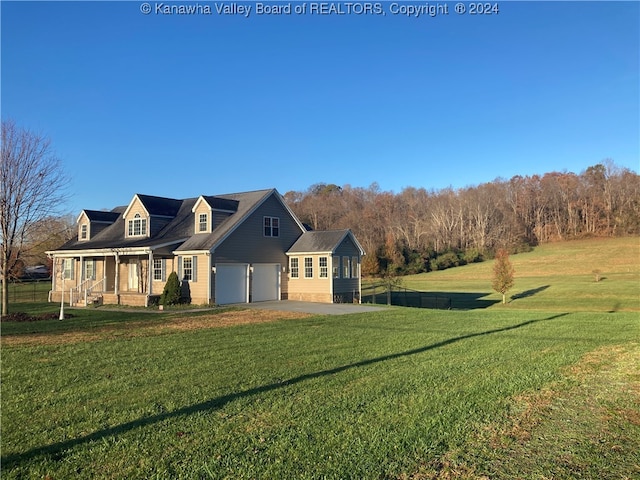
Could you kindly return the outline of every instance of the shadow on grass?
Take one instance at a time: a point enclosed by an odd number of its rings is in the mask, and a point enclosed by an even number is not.
[[[550,286],[551,285],[546,285],[537,288],[528,290],[515,295],[511,296],[511,300],[517,300],[525,298],[531,297],[549,288]]]
[[[273,383],[226,395],[200,403],[184,407],[170,412],[166,412],[135,420],[79,437],[45,446],[35,448],[25,452],[6,456],[0,459],[4,470],[24,461],[45,455],[51,455],[55,461],[62,459],[65,451],[80,445],[125,433],[133,430],[162,422],[168,419],[208,411],[214,411],[238,399],[257,395],[300,383],[310,380],[340,373],[351,369],[375,364],[421,353],[446,346],[464,340],[522,328],[543,321],[547,321],[568,315],[568,313],[562,313],[545,318],[530,320],[511,326],[470,334],[452,338],[426,346],[397,353],[391,354],[337,367],[303,375],[279,382]]]

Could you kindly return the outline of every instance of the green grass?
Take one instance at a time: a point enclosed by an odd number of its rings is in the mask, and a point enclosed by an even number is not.
[[[48,295],[51,288],[51,280],[44,280],[26,281],[23,282],[19,281],[9,283],[8,299],[9,303],[21,303],[25,302],[29,303],[38,302],[46,302],[48,299]]]
[[[532,252],[512,255],[510,259],[515,269],[515,286],[508,294],[509,309],[529,309],[600,311],[640,311],[640,239],[636,237],[627,238],[578,240],[539,246]],[[403,287],[452,297],[452,308],[466,309],[483,308],[499,309],[503,307],[500,294],[492,291],[491,284],[493,260],[450,269],[403,277]],[[595,281],[594,270],[600,270],[602,278],[600,282]]]
[[[226,311],[152,313],[142,310],[73,309],[71,320],[2,324],[1,474],[3,478],[209,478],[446,479],[577,478],[619,479],[640,477],[640,320],[637,307],[639,262],[629,262],[637,252],[637,239],[579,241],[541,247],[530,253],[511,257],[516,269],[515,297],[505,306],[492,302],[500,297],[489,292],[491,262],[406,278],[407,287],[448,293],[467,310],[446,311],[396,307],[381,312],[330,317],[325,316],[214,328],[211,317]],[[23,304],[19,309],[32,314],[57,310],[57,304]],[[202,325],[198,329],[178,330],[167,327],[187,316]],[[598,267],[605,279],[596,284],[590,272]]]
[[[2,478],[231,478],[396,478],[417,473],[453,452],[477,453],[476,457],[455,457],[477,470],[490,469],[491,461],[477,443],[489,425],[493,429],[505,422],[505,414],[517,408],[516,396],[567,383],[566,369],[594,350],[617,345],[633,345],[640,332],[636,313],[568,313],[492,311],[454,312],[399,308],[374,314],[325,317],[149,336],[113,338],[91,342],[2,346]],[[634,437],[603,460],[614,475],[638,466],[639,425],[623,425]],[[134,313],[129,320],[146,322],[149,314]],[[581,454],[584,462],[594,461],[589,451]],[[87,309],[87,318],[103,313]],[[553,477],[553,464],[543,471]],[[3,341],[11,338],[4,330]]]

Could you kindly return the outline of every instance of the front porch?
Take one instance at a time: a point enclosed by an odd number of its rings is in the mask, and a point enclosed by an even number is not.
[[[141,306],[145,307],[156,304],[159,299],[159,295],[150,295],[146,293],[127,292],[115,293],[114,291],[106,292],[93,292],[86,295],[76,292],[66,291],[64,295],[64,303],[71,306],[110,305]],[[49,302],[59,303],[62,299],[62,293],[59,291],[49,291]]]
[[[58,257],[57,275],[53,279],[52,289],[49,295],[49,302],[60,302],[64,299],[64,303],[74,306],[85,306],[102,304],[136,306],[149,306],[157,302],[164,286],[167,270],[172,270],[172,263],[161,257],[154,258],[152,251],[145,251],[140,254],[131,254],[125,255],[119,252],[111,252],[102,255],[70,256]]]

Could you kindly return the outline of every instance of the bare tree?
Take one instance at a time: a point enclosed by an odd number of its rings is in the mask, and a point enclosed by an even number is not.
[[[25,246],[35,234],[34,230],[43,219],[57,215],[61,206],[66,199],[66,190],[68,179],[62,169],[60,160],[55,156],[48,138],[16,126],[15,121],[2,121],[1,167],[0,172],[0,219],[1,249],[0,262],[2,282],[2,314],[8,313],[8,284],[13,268],[22,258]]]

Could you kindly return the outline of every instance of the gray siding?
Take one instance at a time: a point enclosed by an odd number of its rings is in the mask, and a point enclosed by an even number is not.
[[[302,233],[297,224],[287,211],[275,197],[271,196],[223,242],[223,244],[214,251],[213,263],[280,263],[287,266],[287,258],[285,253]],[[280,228],[279,237],[265,237],[263,233],[263,216],[271,216],[280,218]]]
[[[360,254],[358,249],[349,236],[347,236],[336,249],[334,255],[340,257],[340,278],[333,279],[334,283],[334,294],[359,292],[359,284],[360,280],[358,277],[354,278],[342,278],[343,270],[342,259],[344,256],[348,256],[350,260],[354,257],[358,257],[358,263],[361,262]],[[358,275],[360,271],[358,267]]]
[[[149,229],[150,237],[154,237],[165,227],[174,219],[172,218],[167,218],[163,217],[151,216],[149,220],[150,225]]]
[[[231,215],[231,213],[223,212],[215,210],[213,210],[211,214],[212,218],[212,232],[216,228],[227,218]]]
[[[278,263],[283,267],[288,266],[288,258],[285,253],[303,233],[296,222],[289,213],[275,197],[271,196],[224,241],[222,245],[215,249],[212,256],[212,265],[219,263],[241,263],[245,264],[262,263]],[[279,237],[264,237],[263,216],[279,217],[280,221]],[[281,296],[286,299],[288,294],[288,277],[284,272],[281,277]],[[215,291],[215,275],[211,274],[211,280],[212,297]]]

